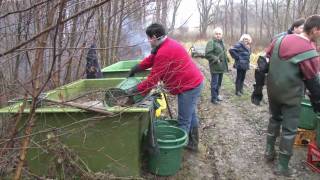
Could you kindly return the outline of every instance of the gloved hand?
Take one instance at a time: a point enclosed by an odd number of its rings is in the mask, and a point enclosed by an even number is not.
[[[311,99],[311,105],[312,103],[313,110],[315,113],[319,113],[320,111],[320,102],[318,101],[312,101]]]
[[[125,91],[128,96],[133,96],[137,94],[138,92],[137,86],[135,86],[133,87],[125,90]]]
[[[251,96],[251,102],[256,105],[260,105],[260,103],[262,100],[263,96],[262,92],[263,86],[254,85],[254,90]]]
[[[128,77],[132,77],[136,74],[135,73],[143,71],[142,70],[139,66],[139,64],[135,65],[134,68],[133,66],[129,72]]]

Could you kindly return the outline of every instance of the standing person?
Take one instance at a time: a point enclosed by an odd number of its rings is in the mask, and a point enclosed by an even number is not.
[[[97,45],[93,44],[91,45],[86,58],[86,77],[87,79],[91,79],[102,78],[102,75],[96,51],[96,46]]]
[[[223,39],[223,34],[222,29],[218,27],[214,29],[214,37],[207,43],[205,53],[205,57],[209,62],[210,71],[211,75],[211,101],[214,105],[219,103],[217,102],[222,100],[220,96],[219,97],[219,92],[221,85],[223,77],[223,73],[228,71],[227,57],[224,43],[222,37]]]
[[[146,32],[149,42],[152,48],[151,54],[130,70],[129,76],[132,76],[136,73],[152,67],[152,69],[146,80],[143,81],[135,87],[126,92],[129,94],[140,93],[145,96],[149,91],[157,85],[159,81],[162,81],[168,91],[172,94],[178,96],[178,126],[186,131],[189,135],[189,141],[187,147],[188,148],[194,151],[198,151],[198,143],[199,139],[198,128],[198,120],[196,111],[197,107],[197,102],[199,98],[203,84],[204,77],[198,67],[193,63],[192,59],[188,54],[184,47],[174,40],[166,36],[165,28],[160,24],[154,23],[147,27]]]
[[[235,94],[240,97],[242,93],[243,95],[243,86],[246,74],[246,72],[249,68],[250,62],[251,48],[250,46],[252,42],[251,36],[248,34],[243,34],[240,39],[233,47],[229,49],[229,52],[234,60],[235,60],[234,68],[238,69],[237,70],[237,73],[235,85],[235,90],[236,88]]]
[[[306,21],[304,27],[304,32],[300,35],[293,34],[281,37],[273,41],[266,51],[268,57],[270,57],[270,61],[268,64],[262,57],[258,63],[258,68],[255,72],[256,83],[251,97],[254,104],[258,105],[262,99],[262,90],[264,83],[265,73],[268,73],[267,84],[267,88],[271,117],[269,121],[267,132],[265,158],[270,162],[274,161],[276,153],[274,148],[276,139],[280,134],[279,159],[275,170],[275,174],[289,176],[293,173],[288,167],[289,161],[293,153],[292,150],[297,130],[300,110],[300,104],[303,96],[304,84],[311,94],[310,99],[315,112],[320,112],[320,77],[319,73],[320,67],[320,59],[314,43],[320,36],[320,15],[312,15]],[[279,129],[282,127],[281,134]]]
[[[290,34],[301,34],[303,32],[304,22],[305,24],[305,19],[301,18],[302,19],[298,19],[292,23],[291,27],[285,32],[280,33],[274,36],[273,39],[276,39],[282,36]]]

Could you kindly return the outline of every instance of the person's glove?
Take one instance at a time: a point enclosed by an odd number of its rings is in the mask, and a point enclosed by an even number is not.
[[[126,94],[129,96],[133,96],[137,94],[138,92],[137,86],[133,86],[135,87],[132,87],[128,89],[125,90]]]
[[[135,86],[126,90],[125,91],[131,102],[136,103],[137,103],[143,100],[145,96],[140,93],[137,88],[137,86]]]
[[[319,113],[320,111],[320,102],[318,101],[313,101],[310,97],[311,105],[312,103],[313,110],[315,113]]]
[[[259,86],[255,84],[254,86],[254,90],[251,96],[251,102],[256,105],[260,105],[261,100],[262,102],[263,96],[262,92],[263,86]]]
[[[133,66],[129,72],[128,77],[132,77],[136,74],[135,73],[143,71],[142,70],[139,66],[139,64],[135,65],[134,68]]]

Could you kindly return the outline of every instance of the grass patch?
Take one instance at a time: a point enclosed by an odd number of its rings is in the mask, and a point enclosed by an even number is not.
[[[230,101],[235,103],[240,102],[246,101],[250,101],[250,92],[246,89],[244,87],[244,94],[241,96],[240,97],[235,95],[235,84],[233,80],[230,76],[232,76],[229,74],[225,74],[223,78],[223,80],[222,85],[224,89],[227,93],[231,95],[230,97]]]

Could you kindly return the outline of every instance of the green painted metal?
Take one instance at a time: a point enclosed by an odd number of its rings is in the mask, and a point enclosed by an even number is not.
[[[53,135],[73,153],[79,157],[85,164],[82,168],[86,169],[86,165],[92,172],[110,172],[117,176],[126,177],[139,177],[141,165],[141,149],[143,132],[147,129],[150,117],[150,107],[142,108],[125,108],[119,107],[105,108],[116,115],[112,117],[102,117],[98,114],[68,107],[48,106],[41,107],[36,110],[36,123],[33,128],[33,132],[31,146],[28,151],[27,163],[31,171],[39,175],[47,175],[50,167],[56,163],[53,155],[41,148],[48,146],[50,141],[48,137]],[[114,87],[121,83],[125,79],[121,78],[111,78],[107,79],[100,79],[80,80],[48,92],[47,97],[52,100],[70,100],[89,91]],[[0,115],[3,120],[9,120],[8,116],[17,111],[21,103],[16,103],[14,105],[0,109]],[[27,118],[30,111],[26,109],[23,115],[22,125]]]
[[[168,176],[173,175],[180,169],[182,158],[183,147],[187,144],[188,140],[187,133],[183,130],[177,127],[165,125],[156,125],[155,131],[160,151],[159,154],[150,155],[148,163],[148,168],[150,172],[159,175],[164,176]]]
[[[314,112],[311,104],[309,100],[307,99],[303,99],[303,101],[301,103],[301,109],[300,116],[299,120],[298,127],[303,129],[314,130],[316,126],[316,122],[317,116],[315,112]]]
[[[106,78],[123,77],[127,77],[129,72],[131,69],[133,67],[138,64],[142,60],[123,60],[111,65],[104,68],[100,71],[103,73],[103,77]],[[135,74],[135,77],[146,77],[150,72],[150,70],[146,70],[142,72],[140,72]]]

